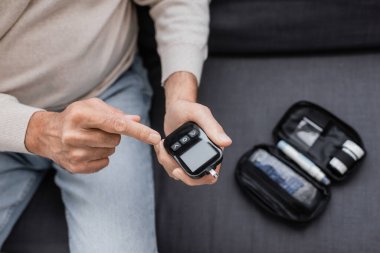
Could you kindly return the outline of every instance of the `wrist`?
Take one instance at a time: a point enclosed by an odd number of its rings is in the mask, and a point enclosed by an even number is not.
[[[177,72],[168,77],[164,85],[165,90],[166,106],[167,107],[179,100],[184,100],[192,102],[196,102],[197,98],[197,94],[198,86],[196,78],[194,75],[188,72]]]
[[[32,153],[37,155],[46,156],[46,151],[43,144],[46,141],[42,141],[47,134],[46,130],[49,123],[55,122],[54,118],[57,113],[44,111],[40,111],[33,114],[30,119],[28,125],[25,137],[25,146],[28,151]]]

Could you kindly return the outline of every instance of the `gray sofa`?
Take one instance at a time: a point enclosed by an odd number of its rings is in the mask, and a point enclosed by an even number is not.
[[[377,49],[380,44],[380,4],[375,1],[317,1],[273,1],[215,0],[212,4],[212,18],[210,44],[210,56],[206,63],[200,89],[200,101],[210,107],[234,142],[231,148],[226,149],[221,177],[216,185],[192,188],[171,180],[155,162],[156,212],[159,250],[163,253],[233,252],[280,253],[380,252],[380,158],[380,53]],[[240,156],[256,143],[271,143],[271,131],[286,109],[297,100],[309,100],[325,107],[354,127],[361,135],[369,154],[360,168],[345,182],[332,184],[332,198],[326,211],[317,219],[309,224],[300,226],[285,224],[267,214],[249,201],[241,192],[234,179],[235,165]],[[49,173],[12,232],[4,247],[5,252],[39,253],[50,252],[60,253],[68,252],[67,241],[67,231],[60,194],[53,181],[53,174]],[[164,111],[162,90],[159,86],[160,74],[151,25],[145,8],[140,13],[140,24],[144,27],[140,42],[140,51],[149,70],[151,82],[155,90],[152,111],[152,126],[162,132],[162,120]]]

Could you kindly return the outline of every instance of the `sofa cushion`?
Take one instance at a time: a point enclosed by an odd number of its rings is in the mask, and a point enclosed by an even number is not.
[[[5,252],[16,253],[65,253],[69,252],[68,241],[68,230],[64,214],[64,207],[62,201],[60,192],[54,182],[54,177],[55,173],[53,171],[49,171],[37,191],[19,220],[17,222],[5,244],[2,250]]]
[[[276,252],[287,253],[302,252],[306,253],[317,252],[336,253],[379,252],[380,246],[380,190],[379,186],[380,174],[378,167],[380,160],[379,110],[380,106],[380,54],[370,54],[326,56],[241,58],[210,58],[206,63],[200,91],[200,101],[209,106],[216,117],[233,139],[232,147],[226,149],[220,179],[216,185],[192,188],[170,179],[159,165],[155,165],[156,177],[157,225],[159,250],[166,253],[226,252]],[[354,127],[361,135],[368,151],[368,155],[361,167],[344,182],[331,185],[332,198],[325,212],[316,220],[305,226],[292,226],[275,219],[259,209],[243,195],[235,181],[234,172],[237,161],[241,155],[255,144],[262,143],[272,143],[271,131],[287,108],[295,102],[304,99],[320,104]],[[162,97],[154,101],[153,108],[153,121],[155,129],[162,127]],[[162,88],[156,87],[156,95],[162,96]]]
[[[214,0],[211,4],[211,20],[210,53],[219,54],[286,52],[356,49],[378,48],[380,44],[380,1],[356,0],[349,1],[335,0],[324,1],[306,0],[287,1],[269,0]]]
[[[322,1],[308,0],[279,1],[275,0],[213,0],[210,7],[211,19],[210,29],[209,48],[210,55],[242,55],[262,53],[284,53],[326,51],[368,50],[380,47],[380,1],[358,0],[347,1],[337,0]],[[139,7],[139,19],[141,28],[140,39],[140,51],[144,56],[155,54],[156,44],[154,40],[154,33],[153,24],[148,13],[148,8]]]

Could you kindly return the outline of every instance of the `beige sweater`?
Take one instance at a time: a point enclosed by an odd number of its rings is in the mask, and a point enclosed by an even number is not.
[[[0,151],[27,152],[24,143],[25,134],[30,117],[35,112],[42,109],[61,108],[76,100],[96,96],[108,86],[125,70],[130,66],[136,51],[137,25],[135,7],[132,0],[66,0],[62,1],[40,0],[0,0]],[[150,13],[155,22],[156,36],[162,67],[162,81],[178,70],[193,72],[199,81],[203,63],[207,54],[207,42],[209,17],[208,0],[133,0],[136,4],[152,6]]]

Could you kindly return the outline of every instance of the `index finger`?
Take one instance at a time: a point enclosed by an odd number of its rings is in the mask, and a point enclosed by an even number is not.
[[[106,132],[124,135],[129,136],[146,143],[154,145],[160,143],[161,138],[160,134],[156,131],[147,126],[133,120],[132,120],[125,116],[104,114],[98,114],[96,115],[92,115],[92,118],[85,122],[84,121],[85,127],[91,128],[95,128],[100,129]]]

